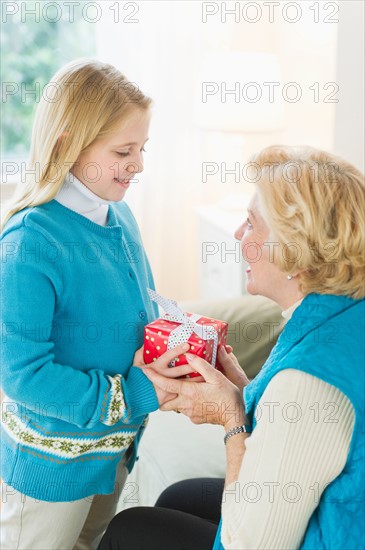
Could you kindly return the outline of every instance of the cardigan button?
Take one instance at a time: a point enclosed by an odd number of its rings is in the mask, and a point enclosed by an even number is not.
[[[142,311],[139,313],[139,315],[142,320],[146,318],[147,314],[146,316],[146,312]]]

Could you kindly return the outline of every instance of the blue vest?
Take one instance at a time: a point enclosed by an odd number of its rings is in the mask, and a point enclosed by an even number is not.
[[[295,368],[315,376],[336,387],[346,395],[353,405],[355,413],[354,431],[346,464],[340,475],[324,491],[318,505],[310,519],[300,547],[301,550],[318,550],[325,549],[352,550],[365,548],[364,472],[365,468],[364,451],[364,378],[365,362],[364,337],[365,333],[364,318],[364,300],[354,300],[344,296],[309,294],[304,299],[285,327],[270,355],[259,374],[244,390],[244,398],[247,414],[255,428],[255,412],[257,404],[273,376],[284,369]],[[221,528],[220,523],[214,544],[213,550],[223,550],[220,538]]]

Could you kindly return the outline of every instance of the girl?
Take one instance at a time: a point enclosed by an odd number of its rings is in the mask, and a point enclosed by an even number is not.
[[[2,304],[3,326],[2,386],[4,394],[2,421],[2,477],[3,481],[2,548],[95,549],[106,526],[114,514],[121,489],[135,461],[138,445],[148,415],[172,395],[157,391],[141,369],[133,365],[134,352],[142,345],[144,325],[156,318],[156,311],[148,298],[146,287],[153,287],[153,279],[135,220],[128,207],[122,200],[135,174],[143,171],[143,153],[148,134],[151,101],[114,67],[94,60],[82,59],[68,64],[55,75],[45,90],[36,112],[27,180],[6,209],[2,235]],[[157,361],[156,365],[166,372],[169,360],[188,348],[179,345]],[[192,371],[189,366],[174,368],[174,377]]]

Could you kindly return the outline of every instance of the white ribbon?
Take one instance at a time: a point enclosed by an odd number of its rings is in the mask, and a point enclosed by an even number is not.
[[[163,297],[153,290],[148,288],[147,289],[148,293],[152,301],[156,302],[166,312],[162,319],[179,323],[180,325],[173,330],[169,335],[167,348],[168,350],[173,348],[180,344],[187,342],[190,337],[193,333],[197,334],[202,340],[213,340],[213,348],[211,365],[215,367],[218,344],[218,334],[216,329],[214,326],[206,325],[201,325],[195,322],[202,316],[195,314],[188,316],[178,307],[177,302]],[[170,366],[175,366],[175,360],[170,362]]]

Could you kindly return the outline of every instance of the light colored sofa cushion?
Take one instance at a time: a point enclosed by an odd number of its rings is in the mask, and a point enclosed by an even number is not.
[[[224,432],[222,426],[204,425],[193,425],[185,415],[172,412],[157,411],[151,415],[146,430],[139,447],[139,458],[132,472],[128,478],[127,483],[121,494],[118,510],[138,506],[153,506],[162,491],[170,485],[178,481],[190,478],[206,476],[211,477],[224,477],[225,465],[225,452],[223,442]]]
[[[186,302],[180,305],[185,310],[229,322],[227,343],[232,346],[239,363],[245,371],[248,378],[252,379],[257,374],[269,355],[285,323],[278,305],[271,300],[261,296],[245,295],[236,299],[208,301]]]

